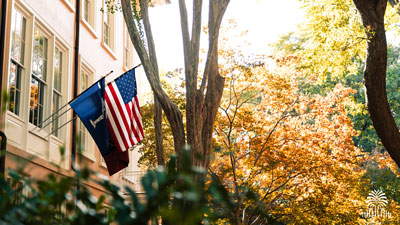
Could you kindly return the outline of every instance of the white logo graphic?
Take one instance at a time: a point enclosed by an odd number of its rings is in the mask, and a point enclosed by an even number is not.
[[[103,114],[101,115],[94,121],[90,119],[90,122],[95,130],[97,124],[98,123],[102,120],[104,119],[104,115]]]
[[[91,118],[90,121],[90,122],[95,130],[97,124],[98,123],[102,120],[104,119],[105,109],[106,111],[105,106],[105,104],[103,98],[102,101],[102,113],[94,122]]]
[[[389,218],[391,217],[391,213],[387,211],[386,210],[385,208],[388,203],[387,198],[384,192],[380,190],[373,190],[368,196],[366,202],[368,207],[368,211],[362,213],[362,217],[367,219],[371,218],[374,220],[380,218]]]

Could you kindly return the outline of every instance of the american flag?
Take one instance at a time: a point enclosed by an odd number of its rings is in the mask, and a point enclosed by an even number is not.
[[[128,149],[142,140],[144,136],[139,105],[137,94],[137,89],[135,75],[135,71],[134,69],[127,72],[112,82],[108,84],[105,90],[106,110],[109,129],[114,142],[117,146],[118,150],[122,152]]]

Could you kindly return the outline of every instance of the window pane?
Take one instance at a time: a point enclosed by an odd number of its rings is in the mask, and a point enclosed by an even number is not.
[[[127,28],[125,30],[125,58],[124,62],[125,67],[129,67],[130,63],[130,53],[129,49],[130,39]]]
[[[46,76],[47,72],[46,74],[47,66],[47,40],[46,38],[42,36],[42,41],[43,43],[42,48],[43,46],[42,51],[43,51],[42,53],[43,57],[41,58],[42,62],[41,64],[42,68],[42,79],[45,80],[46,80]]]
[[[79,142],[79,147],[82,152],[87,151],[87,145],[86,147],[87,141],[86,142],[87,137],[86,128],[82,122],[79,122],[79,133],[80,137]],[[89,74],[83,70],[82,69],[80,75],[79,92],[81,93],[88,88],[89,82]]]
[[[53,121],[51,129],[52,131],[56,131],[53,134],[58,137],[59,137],[60,132],[61,131],[57,130],[60,124],[60,118],[58,118],[60,114],[60,112],[55,113],[60,107],[61,102],[62,98],[60,94],[58,92],[54,91],[53,94],[52,115],[54,113],[52,120],[54,120]]]
[[[33,57],[33,72],[38,78],[43,80],[44,82],[46,79],[47,59],[47,38],[45,37],[44,36],[42,32],[37,29],[36,28],[34,34],[35,42],[34,40]]]
[[[109,32],[110,34],[109,29],[109,27],[107,23],[105,21],[104,25],[103,30],[104,28],[104,35],[103,39],[105,44],[109,46]]]
[[[58,118],[61,112],[57,112],[57,111],[60,107],[62,102],[61,88],[62,72],[62,53],[56,46],[55,51],[54,62],[53,93],[52,110],[52,114],[55,113],[53,116],[53,122],[51,128],[52,131],[56,131],[52,134],[59,137],[60,131],[56,129],[58,129],[60,122],[60,118]]]
[[[10,71],[9,83],[10,101],[9,107],[8,109],[18,115],[19,115],[20,96],[21,90],[21,74],[22,68],[18,65],[12,62],[11,64]]]
[[[89,5],[90,7],[89,3],[90,4],[89,0],[84,0],[83,5],[83,9],[84,7],[83,12],[84,18],[89,24]]]
[[[87,89],[88,87],[88,75],[85,71],[81,70],[80,85],[79,83],[80,89],[79,87],[80,93]]]
[[[38,126],[41,124],[43,116],[43,112],[44,92],[45,84],[33,75],[31,81],[30,103],[30,107],[29,122],[30,122],[35,125]]]
[[[34,33],[33,60],[32,58],[33,63],[32,68],[33,71],[31,79],[30,104],[29,122],[37,126],[41,124],[43,117],[44,94],[45,88],[45,84],[47,72],[47,39],[40,30],[35,28]]]
[[[109,24],[109,15],[107,10],[107,6],[104,11],[104,23]]]
[[[11,52],[11,56],[10,73],[8,81],[10,97],[10,103],[8,109],[15,114],[19,115],[20,107],[21,83],[22,74],[24,62],[25,38],[26,20],[22,14],[13,8],[11,26],[12,31]]]
[[[83,123],[80,120],[79,125],[79,135],[80,139],[79,140],[79,144],[78,149],[83,152],[86,150],[86,129]]]
[[[103,15],[104,15],[103,20],[103,41],[106,45],[110,47],[110,20],[111,15],[108,11],[107,7],[106,6]]]
[[[125,63],[125,67],[128,67],[129,64],[128,63],[129,60],[128,55],[129,53],[128,48],[125,47],[125,61],[124,59]]]
[[[25,36],[26,20],[23,16],[22,14],[15,10],[13,11],[12,22],[12,35],[11,54],[11,58],[15,60],[17,62],[21,64],[23,64],[24,58],[25,40]]]
[[[33,121],[36,121],[37,116],[38,102],[39,95],[38,94],[39,84],[37,80],[33,78],[31,79],[31,83],[30,102],[30,114],[29,121],[34,124],[37,124]]]
[[[54,89],[55,89],[60,92],[61,92],[61,88],[62,70],[62,52],[57,48],[55,48],[55,56],[54,79]]]

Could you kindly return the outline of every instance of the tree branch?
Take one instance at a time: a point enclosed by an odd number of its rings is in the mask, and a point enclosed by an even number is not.
[[[182,115],[176,104],[172,102],[172,101],[166,93],[161,86],[158,73],[153,66],[153,64],[150,59],[143,42],[142,41],[134,19],[130,0],[121,0],[121,4],[124,17],[132,42],[144,68],[146,76],[154,93],[166,115],[173,131],[175,150],[179,160],[185,141],[184,128],[183,124]],[[149,44],[149,52],[155,51],[154,49],[150,50],[151,45],[153,49],[155,44]],[[148,18],[143,18],[144,21],[148,21]],[[147,32],[151,32],[151,29],[146,29]],[[149,17],[145,13],[144,17]],[[148,35],[151,37],[153,35]]]

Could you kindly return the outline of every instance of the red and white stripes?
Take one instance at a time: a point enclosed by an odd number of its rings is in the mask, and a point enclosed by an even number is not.
[[[138,100],[137,95],[129,102],[125,104],[115,82],[111,82],[105,89],[106,109],[108,124],[111,135],[119,150],[120,151],[124,151],[128,149],[142,140],[144,136],[141,119],[140,109]]]

